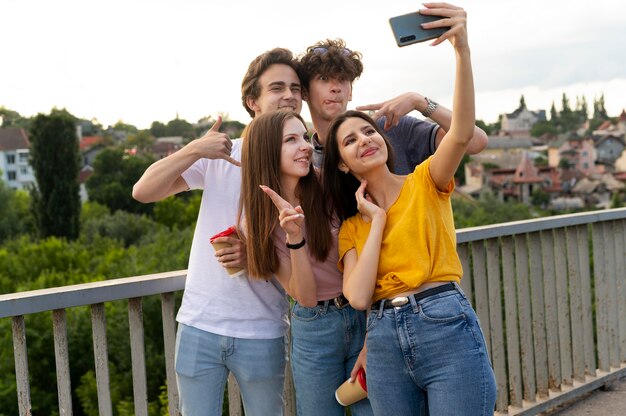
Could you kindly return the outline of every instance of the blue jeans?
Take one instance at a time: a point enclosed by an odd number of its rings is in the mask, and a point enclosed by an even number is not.
[[[394,308],[372,310],[367,320],[367,382],[370,401],[376,415],[430,415],[437,416],[441,415],[470,416],[493,415],[496,397],[495,377],[488,357],[482,332],[477,317],[468,300],[457,285],[458,291],[449,291],[433,295],[417,302],[412,297],[410,303]]]
[[[176,342],[175,363],[180,399],[181,411],[184,416],[222,416],[224,390],[229,371],[233,373],[240,387],[245,412],[247,416],[283,415],[283,396],[286,354],[284,337],[273,339],[244,339],[221,336],[179,323]]]
[[[291,332],[291,363],[296,395],[296,403],[298,416],[322,415],[327,416],[343,416],[346,410],[335,400],[335,390],[348,379],[363,345],[365,336],[365,314],[349,306],[339,309],[332,304],[325,303],[309,309],[296,303],[292,307]],[[350,407],[353,416],[373,415],[369,400],[365,399],[354,404]]]

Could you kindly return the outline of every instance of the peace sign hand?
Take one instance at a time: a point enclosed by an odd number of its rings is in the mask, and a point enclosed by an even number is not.
[[[298,204],[295,208],[272,189],[264,185],[260,185],[260,188],[269,196],[279,212],[279,223],[281,227],[285,232],[290,243],[297,243],[301,241],[303,237],[304,215],[302,208]]]

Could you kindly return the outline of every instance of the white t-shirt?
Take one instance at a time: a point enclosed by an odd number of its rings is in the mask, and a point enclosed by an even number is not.
[[[215,251],[209,241],[210,237],[234,225],[236,221],[241,185],[241,168],[221,159],[213,160],[200,158],[181,175],[191,189],[203,189],[203,194],[190,255],[188,271],[182,304],[177,316],[178,322],[215,334],[239,338],[258,339],[272,339],[284,336],[289,326],[287,314],[289,306],[286,294],[274,279],[268,281],[249,278],[246,272],[234,278],[230,277],[214,256]],[[233,143],[231,155],[236,161],[241,159],[241,139],[235,139]]]

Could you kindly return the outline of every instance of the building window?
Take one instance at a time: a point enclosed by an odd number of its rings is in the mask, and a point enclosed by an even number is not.
[[[28,161],[29,153],[19,153],[19,162],[22,163],[27,163]]]
[[[23,175],[27,175],[28,173],[28,167],[24,166],[21,166],[20,169],[20,174]]]
[[[7,171],[8,180],[11,181],[15,181],[16,179],[16,172],[14,171]]]
[[[6,159],[8,164],[10,165],[15,163],[15,155],[13,154],[7,154]]]

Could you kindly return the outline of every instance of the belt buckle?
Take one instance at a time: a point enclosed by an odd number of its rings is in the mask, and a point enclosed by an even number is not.
[[[399,307],[404,305],[408,303],[409,300],[408,297],[400,296],[402,297],[396,297],[390,300],[390,304],[394,307]]]
[[[348,302],[346,302],[344,297],[340,296],[333,298],[333,302],[336,307],[336,308],[341,309],[347,306]]]

